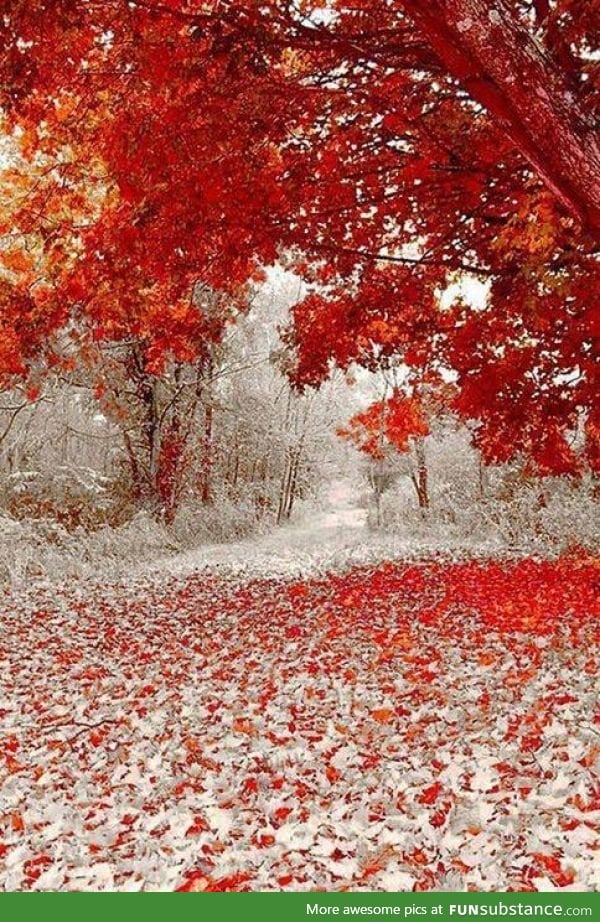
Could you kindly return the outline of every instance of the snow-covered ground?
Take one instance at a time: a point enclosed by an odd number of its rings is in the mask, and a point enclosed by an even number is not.
[[[600,886],[596,856],[598,804],[595,792],[600,717],[595,710],[597,570],[591,560],[487,562],[451,558],[449,546],[424,546],[374,538],[349,484],[333,484],[325,509],[311,522],[231,545],[214,546],[140,567],[118,580],[72,580],[62,586],[33,584],[0,596],[3,629],[0,643],[0,884],[4,889],[119,890],[194,888],[271,890],[592,889]]]
[[[174,534],[147,515],[140,515],[119,529],[105,528],[95,532],[70,532],[29,520],[23,522],[0,517],[0,580],[11,584],[13,591],[26,591],[33,585],[51,584],[59,585],[66,581],[136,579],[144,583],[172,575],[186,576],[199,571],[208,571],[240,578],[309,576],[387,560],[423,559],[438,556],[454,559],[501,557],[556,556],[559,552],[554,543],[522,533],[516,546],[491,528],[485,541],[480,528],[471,536],[440,522],[406,520],[389,531],[373,531],[367,527],[367,513],[352,481],[338,480],[331,484],[317,512],[313,506],[291,523],[240,540],[223,543],[199,543],[190,550],[177,551],[177,543],[189,546],[193,534],[178,532]]]
[[[451,541],[441,528],[426,538],[401,537],[368,531],[366,509],[360,507],[356,489],[351,481],[337,480],[332,483],[326,493],[322,511],[298,523],[292,523],[263,535],[251,537],[242,541],[215,545],[208,545],[135,568],[132,573],[140,577],[153,578],[159,571],[181,576],[201,570],[248,577],[296,577],[322,574],[357,565],[387,560],[403,560],[440,554],[463,557],[467,555],[487,556],[499,553],[498,542],[482,543],[476,540],[471,544],[463,539]]]

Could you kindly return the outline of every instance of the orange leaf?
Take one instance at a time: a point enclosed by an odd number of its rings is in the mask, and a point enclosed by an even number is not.
[[[32,265],[32,258],[21,250],[13,250],[0,252],[0,261],[8,270],[15,272],[25,272],[31,269]]]
[[[372,718],[379,723],[383,724],[387,724],[391,722],[394,718],[395,714],[394,710],[387,708],[379,708],[381,709],[376,709],[371,712]]]
[[[331,785],[336,782],[342,777],[341,772],[334,767],[328,764],[326,771],[326,776]]]

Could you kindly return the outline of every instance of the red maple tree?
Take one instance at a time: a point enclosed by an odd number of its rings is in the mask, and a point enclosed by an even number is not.
[[[191,296],[198,281],[224,292],[243,310],[257,268],[284,253],[316,288],[297,309],[289,337],[297,349],[296,383],[319,384],[332,364],[368,363],[382,352],[416,370],[446,369],[458,380],[454,408],[465,418],[479,420],[478,442],[488,460],[504,460],[519,451],[531,456],[541,472],[575,471],[584,461],[568,441],[582,417],[587,429],[586,463],[596,464],[598,421],[594,415],[595,365],[590,332],[597,273],[600,162],[593,124],[599,94],[592,51],[599,18],[593,3],[441,0],[426,6],[409,0],[289,4],[282,0],[205,3],[58,0],[50,6],[41,2],[3,4],[2,103],[32,165],[44,160],[48,173],[32,195],[37,207],[19,211],[18,232],[36,235],[50,286],[8,277],[11,293],[3,296],[2,321],[9,353],[3,368],[17,372],[31,368],[35,336],[23,345],[17,331],[20,297],[43,291],[39,343],[73,318],[98,341],[135,342],[146,373],[160,375],[168,361],[190,362],[205,354],[232,315],[206,318]],[[440,306],[440,293],[465,277],[483,281],[486,299],[475,305],[462,296]],[[78,193],[79,199],[50,221],[38,198],[51,176],[54,196]]]

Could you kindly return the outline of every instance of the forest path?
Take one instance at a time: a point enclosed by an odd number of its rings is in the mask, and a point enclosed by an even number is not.
[[[130,574],[135,577],[161,579],[170,576],[186,576],[199,571],[208,571],[243,581],[258,578],[301,578],[335,572],[342,572],[353,566],[378,564],[384,561],[416,560],[443,554],[447,559],[484,558],[497,556],[502,549],[495,539],[484,543],[476,537],[471,541],[450,533],[446,525],[414,532],[408,528],[404,534],[369,530],[367,523],[367,510],[359,506],[360,499],[355,486],[350,480],[341,479],[332,481],[326,491],[323,509],[301,520],[277,527],[262,535],[254,535],[237,542],[205,545],[150,563],[144,563]]]
[[[255,535],[237,542],[203,546],[160,562],[159,568],[173,574],[184,574],[200,569],[225,570],[250,576],[273,576],[300,575],[307,571],[318,571],[335,568],[348,558],[360,557],[373,538],[367,530],[367,511],[359,507],[355,486],[348,480],[335,480],[328,487],[323,510],[301,521],[288,524],[262,535]],[[142,567],[144,572],[156,569],[156,565]]]
[[[363,538],[367,523],[367,514],[366,509],[359,508],[356,489],[349,480],[337,480],[330,483],[326,496],[324,509],[313,517],[298,523],[290,524],[280,533],[280,537],[289,541],[292,545],[318,542],[329,543],[355,543]]]

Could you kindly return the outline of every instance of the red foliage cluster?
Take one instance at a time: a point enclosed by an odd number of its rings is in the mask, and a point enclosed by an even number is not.
[[[93,4],[78,0],[2,5],[1,100],[19,157],[8,178],[22,193],[2,204],[5,271],[16,292],[0,291],[4,345],[0,373],[4,382],[28,370],[52,333],[73,319],[100,342],[137,340],[149,372],[159,374],[170,358],[186,362],[204,354],[247,300],[255,273],[283,252],[314,287],[297,309],[288,338],[298,354],[294,378],[299,385],[320,384],[332,365],[405,363],[415,375],[452,373],[458,385],[453,407],[463,418],[479,420],[478,441],[488,460],[503,460],[518,450],[532,456],[540,471],[562,473],[597,463],[596,372],[591,334],[600,220],[600,158],[591,126],[598,103],[596,75],[588,50],[598,27],[598,7],[591,2],[533,3],[450,0],[428,4],[368,0],[359,4],[307,2],[228,0],[217,3],[142,0]],[[479,306],[461,294],[441,307],[439,293],[465,277],[483,283]],[[588,416],[586,458],[574,453],[566,438],[584,411]],[[22,297],[32,298],[38,319],[26,343],[18,331]],[[212,311],[193,297],[197,282],[228,295]]]
[[[429,433],[429,428],[423,407],[417,399],[404,396],[397,391],[391,398],[372,404],[367,410],[354,416],[350,421],[347,428],[340,429],[339,434],[355,444],[359,449],[374,459],[382,459],[390,447],[401,453],[408,449],[409,439],[423,437]]]

